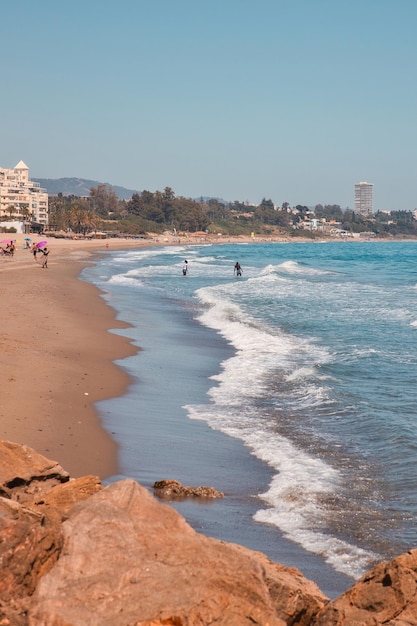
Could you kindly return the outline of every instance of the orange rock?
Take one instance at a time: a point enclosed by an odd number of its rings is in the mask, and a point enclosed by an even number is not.
[[[143,624],[173,624],[195,626],[215,623],[219,626],[269,625],[280,626],[291,623],[308,626],[314,616],[327,600],[314,583],[305,579],[298,570],[274,564],[263,555],[233,544],[229,544],[200,535],[193,530],[177,512],[167,505],[158,502],[143,488],[132,480],[125,480],[112,485],[72,508],[64,525],[64,547],[60,558],[51,571],[42,578],[33,597],[29,611],[29,626],[49,624],[111,624],[115,626]]]
[[[38,513],[20,503],[0,497],[0,561],[1,565],[0,576],[0,599],[2,603],[29,595],[34,591],[40,576],[47,572],[57,559],[62,545],[61,525],[48,520],[42,513]]]
[[[0,520],[0,626],[86,626],[90,624],[127,626],[250,626],[417,626],[417,550],[413,550],[388,562],[379,564],[336,600],[329,602],[314,583],[305,579],[298,570],[273,563],[263,554],[203,536],[194,531],[174,509],[158,501],[133,480],[123,480],[104,489],[96,476],[87,476],[74,480],[58,465],[27,447],[0,440]],[[194,496],[212,497],[212,487],[184,487],[176,481],[159,481],[154,487],[177,497]]]
[[[223,498],[224,494],[212,487],[204,486],[195,487],[187,486],[183,486],[179,481],[167,479],[155,482],[153,486],[156,497],[167,499],[174,499],[190,497],[206,498],[210,499],[217,498]]]
[[[24,502],[32,499],[39,493],[50,487],[69,480],[69,474],[56,462],[48,459],[27,446],[19,445],[8,441],[0,440],[0,495]]]
[[[388,562],[381,563],[355,583],[350,589],[322,610],[313,626],[377,626],[383,624],[387,626],[417,626],[417,550],[413,550]]]

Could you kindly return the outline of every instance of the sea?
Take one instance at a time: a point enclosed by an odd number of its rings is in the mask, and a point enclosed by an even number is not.
[[[97,408],[104,426],[119,445],[120,474],[108,481],[130,476],[152,491],[153,481],[172,477],[187,485],[210,485],[224,492],[224,499],[201,503],[182,501],[173,504],[198,532],[260,550],[276,561],[296,566],[332,597],[340,593],[374,565],[417,546],[417,242],[393,242],[367,241],[212,244],[203,242],[193,245],[172,245],[108,251],[83,271],[81,278],[99,287],[105,301],[129,327],[109,331],[128,337],[138,350],[135,355],[116,362],[129,373],[131,382],[125,395],[98,403]],[[234,276],[234,263],[241,263],[243,276]],[[182,276],[183,260],[188,260],[188,275]]]

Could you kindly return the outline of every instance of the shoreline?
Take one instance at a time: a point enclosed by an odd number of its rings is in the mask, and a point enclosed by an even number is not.
[[[2,299],[2,323],[0,333],[0,372],[3,383],[0,398],[0,438],[32,448],[59,463],[73,478],[93,473],[103,480],[119,473],[118,444],[104,426],[95,404],[100,401],[123,395],[131,383],[130,376],[114,362],[140,351],[129,339],[109,331],[130,326],[117,318],[117,313],[101,296],[100,290],[80,277],[83,269],[94,261],[95,256],[110,251],[172,245],[201,245],[199,238],[189,237],[179,242],[177,237],[155,235],[149,239],[114,238],[105,240],[48,238],[48,269],[42,269],[29,250],[23,249],[24,235],[17,233],[12,235],[16,243],[15,257],[0,257],[0,295]],[[223,237],[222,242],[254,242],[252,238]],[[32,239],[35,243],[44,239],[33,234]]]
[[[151,239],[74,240],[50,238],[49,245],[50,253],[47,271],[35,262],[29,250],[23,250],[23,235],[16,234],[16,252],[13,258],[0,257],[0,294],[2,298],[2,324],[0,332],[0,370],[3,382],[0,400],[0,438],[29,446],[59,463],[74,477],[96,473],[102,480],[119,473],[118,445],[104,426],[95,405],[99,401],[123,395],[131,383],[129,375],[114,362],[135,354],[140,348],[132,345],[131,340],[110,330],[130,327],[117,318],[117,313],[102,297],[98,288],[80,278],[82,270],[94,261],[95,256],[110,251],[169,245],[189,246],[215,243],[190,237],[179,242],[177,237],[155,236]],[[288,238],[222,237],[216,243],[259,243],[266,240],[272,243],[288,243]],[[312,241],[299,238],[300,243]]]
[[[74,477],[95,474],[103,479],[118,472],[118,446],[102,424],[94,404],[100,400],[123,395],[130,383],[130,377],[113,362],[135,353],[137,349],[128,339],[108,331],[117,328],[125,328],[129,325],[117,320],[115,311],[102,299],[98,288],[82,280],[79,275],[96,254],[106,248],[103,242],[58,242],[51,241],[47,271],[35,262],[30,251],[18,249],[14,258],[2,258],[0,262],[0,290],[3,306],[0,336],[0,368],[3,382],[0,400],[0,438],[17,443],[27,445],[49,458],[54,459]],[[113,245],[128,248],[125,241]]]
[[[31,447],[48,458],[56,461],[74,478],[90,474],[98,475],[102,481],[124,475],[119,453],[124,442],[113,434],[123,431],[123,412],[118,401],[111,413],[113,424],[109,427],[98,409],[101,402],[129,395],[128,390],[135,382],[126,369],[116,362],[138,353],[143,346],[112,330],[130,328],[130,324],[116,318],[118,314],[103,296],[104,292],[80,276],[83,269],[96,263],[98,256],[105,260],[107,251],[174,246],[192,246],[191,242],[135,240],[50,240],[49,270],[42,270],[29,251],[18,248],[15,258],[0,258],[0,292],[3,297],[3,322],[0,334],[0,367],[3,383],[0,399],[0,438]],[[229,490],[236,495],[211,507],[190,507],[186,502],[174,507],[200,532],[259,550],[277,562],[295,566],[334,598],[350,584],[343,575],[336,573],[316,555],[308,553],[270,529],[252,522],[254,504],[244,491]],[[206,434],[207,426],[197,423],[185,433],[177,432],[179,443],[173,447],[174,459],[183,446],[188,450],[201,440],[208,449],[206,463],[199,463],[200,477],[193,472],[192,459],[190,469],[182,476],[173,476],[187,483],[190,475],[204,482],[211,480],[209,468],[222,464],[214,455],[227,458],[231,451],[237,463],[238,478],[226,475],[224,479],[239,484],[241,471],[253,468],[253,473],[264,474],[263,482],[268,483],[268,471],[251,459],[248,466],[247,452],[239,442],[226,440],[217,432]],[[152,475],[151,456],[160,442],[152,440],[151,432],[138,423],[142,445],[140,468],[125,473],[149,490],[153,480],[164,478],[161,467]],[[158,412],[152,394],[158,393],[153,383],[146,401]],[[256,241],[228,238],[220,243],[260,243]],[[159,432],[166,432],[172,419],[165,423],[162,411]],[[219,535],[218,512],[222,516],[222,529]],[[286,243],[274,239],[271,243]],[[242,517],[242,502],[246,518]],[[147,354],[145,341],[143,356]]]
[[[73,478],[93,473],[103,480],[119,473],[118,444],[104,426],[95,404],[100,401],[122,396],[130,385],[130,376],[114,362],[140,351],[129,339],[109,331],[130,326],[117,318],[117,313],[101,296],[100,290],[80,277],[83,269],[94,261],[95,256],[109,251],[158,246],[197,244],[191,239],[180,244],[177,239],[157,236],[151,239],[72,240],[49,238],[48,269],[42,269],[29,250],[23,249],[23,235],[15,233],[16,251],[13,258],[0,257],[0,295],[2,299],[2,323],[0,333],[0,372],[3,383],[0,398],[0,438],[32,448],[49,458],[56,460]],[[42,239],[33,235],[33,242]]]

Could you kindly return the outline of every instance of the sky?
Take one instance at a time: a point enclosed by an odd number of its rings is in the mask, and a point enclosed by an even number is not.
[[[12,168],[22,159],[28,166],[32,178],[80,177],[138,190],[158,191],[170,186],[177,196],[193,197],[207,196],[258,204],[265,198],[292,205],[338,204],[343,208],[354,208],[354,184],[363,180],[374,184],[374,210],[414,210],[417,206],[417,89],[416,0],[169,0],[22,0],[2,3],[0,15],[0,167]]]

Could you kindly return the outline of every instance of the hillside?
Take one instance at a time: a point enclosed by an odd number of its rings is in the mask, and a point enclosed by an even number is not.
[[[61,192],[64,195],[89,196],[90,189],[93,187],[97,188],[98,185],[105,184],[113,189],[119,200],[129,199],[137,190],[126,189],[126,188],[108,183],[103,183],[98,181],[81,178],[62,178],[54,179],[32,178],[32,180],[39,183],[42,188],[46,189],[49,195],[56,195]]]

